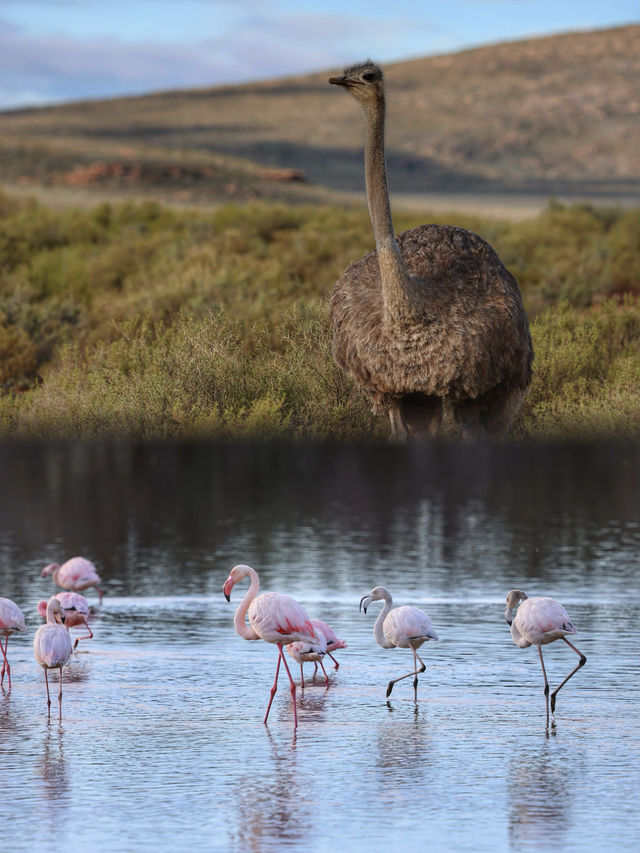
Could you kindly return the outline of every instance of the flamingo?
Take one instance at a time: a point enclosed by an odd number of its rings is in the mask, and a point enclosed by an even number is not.
[[[317,665],[314,671],[314,679],[318,662],[324,674],[326,686],[329,687],[329,680],[323,664],[323,658],[327,651],[327,641],[324,633],[315,627],[314,622],[319,621],[311,619],[311,623],[315,631],[313,638],[310,642],[297,642],[291,643],[287,646],[287,650],[292,657],[300,664],[301,674],[301,686],[304,690],[304,685],[303,662],[313,662]]]
[[[511,627],[511,633],[514,643],[520,648],[537,645],[545,684],[544,691],[546,699],[546,721],[549,726],[549,706],[554,714],[557,693],[586,662],[586,656],[565,638],[567,634],[573,634],[577,631],[564,607],[555,599],[548,597],[528,597],[522,590],[512,589],[507,593],[506,602],[505,619]],[[579,657],[579,662],[550,696],[548,682],[541,647],[558,639],[562,639]]]
[[[316,633],[321,632],[324,636],[327,642],[327,653],[334,662],[334,668],[338,669],[340,665],[336,660],[331,653],[332,651],[343,648],[347,648],[347,643],[339,639],[331,627],[326,623],[313,617],[310,621]]]
[[[252,567],[245,565],[236,565],[231,571],[223,586],[224,596],[230,602],[230,594],[234,585],[248,576],[250,581],[249,589],[237,608],[234,618],[235,631],[246,640],[256,640],[261,639],[277,645],[279,654],[274,683],[271,689],[270,699],[264,719],[265,725],[276,692],[280,663],[284,663],[290,682],[290,690],[293,702],[294,728],[297,728],[296,688],[283,653],[283,646],[295,642],[311,643],[314,638],[314,631],[308,615],[302,606],[292,598],[287,595],[271,592],[258,595],[260,584],[258,573]],[[245,618],[248,612],[249,625]]]
[[[11,686],[11,671],[7,656],[8,639],[10,635],[16,632],[24,632],[26,629],[24,615],[19,607],[10,599],[0,597],[0,649],[3,659],[0,680],[0,686],[2,685],[6,671],[8,678],[9,689]],[[2,645],[2,636],[6,637],[4,648]]]
[[[65,589],[77,592],[94,586],[99,594],[100,605],[102,602],[103,592],[99,587],[101,580],[93,563],[84,557],[73,557],[61,565],[54,563],[49,564],[41,571],[42,578],[52,574],[55,584]]]
[[[87,620],[90,613],[90,609],[87,599],[79,593],[69,592],[63,591],[56,594],[56,598],[60,601],[63,610],[65,614],[65,626],[68,628],[80,626],[84,626],[89,633],[85,635],[78,637],[74,640],[73,648],[75,650],[80,639],[92,638],[93,634]],[[41,617],[46,619],[47,601],[41,600],[37,605],[37,609]]]
[[[59,711],[61,717],[62,699],[62,669],[69,659],[73,650],[70,636],[66,627],[62,624],[63,614],[61,602],[53,595],[48,602],[46,611],[47,623],[39,628],[34,637],[34,657],[44,670],[47,695],[48,711],[50,715],[51,701],[49,691],[47,669],[59,668]]]
[[[414,606],[403,606],[392,609],[393,603],[392,596],[386,588],[377,585],[368,595],[363,596],[360,602],[360,608],[365,612],[372,601],[384,599],[385,603],[374,625],[374,638],[380,646],[387,649],[395,647],[412,648],[414,659],[414,670],[389,682],[385,696],[389,697],[396,682],[413,675],[414,694],[417,702],[418,673],[425,672],[426,666],[416,651],[425,641],[440,639],[434,629],[430,618],[425,612]],[[418,660],[421,666],[418,670]]]

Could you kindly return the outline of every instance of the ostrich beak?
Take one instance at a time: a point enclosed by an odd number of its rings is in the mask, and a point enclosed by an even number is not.
[[[327,81],[331,84],[339,85],[347,87],[349,84],[348,79],[344,76],[339,77],[330,77]]]

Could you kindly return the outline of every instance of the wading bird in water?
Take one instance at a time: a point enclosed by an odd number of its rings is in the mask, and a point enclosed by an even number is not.
[[[283,653],[283,646],[295,642],[310,643],[314,637],[314,631],[309,617],[303,607],[292,598],[286,595],[272,592],[258,594],[260,584],[258,574],[252,567],[245,565],[237,565],[231,571],[223,586],[224,596],[230,602],[230,594],[234,585],[248,576],[251,583],[248,590],[237,609],[234,618],[234,625],[237,633],[246,640],[262,640],[278,645],[278,660],[274,682],[264,720],[265,724],[277,689],[277,682],[281,662],[283,663],[289,677],[291,694],[293,703],[294,727],[297,729],[296,688]],[[247,614],[249,623],[245,622]]]
[[[313,639],[309,642],[298,642],[292,643],[287,646],[288,653],[300,664],[301,674],[301,687],[304,688],[304,681],[303,664],[306,662],[313,662],[316,667],[314,671],[314,679],[318,663],[322,669],[325,679],[325,683],[328,688],[329,680],[323,664],[323,660],[324,656],[327,652],[327,642],[323,633],[314,626],[315,632]],[[311,620],[312,626],[315,620]]]
[[[24,615],[19,607],[11,600],[7,598],[0,598],[0,650],[3,657],[0,680],[0,687],[4,680],[5,671],[7,672],[9,688],[11,687],[11,671],[7,656],[8,639],[10,635],[16,632],[24,632],[26,629]],[[6,637],[4,648],[2,645],[2,636]]]
[[[47,670],[55,668],[59,669],[59,690],[58,699],[60,717],[62,704],[62,669],[69,659],[72,653],[72,644],[68,629],[62,624],[63,616],[63,611],[59,600],[54,596],[48,601],[46,614],[47,623],[38,629],[34,638],[34,657],[44,670],[47,697],[48,713],[50,714],[51,701],[49,691]]]
[[[528,597],[522,590],[512,589],[507,593],[506,601],[505,620],[511,627],[511,634],[514,642],[520,649],[533,645],[537,646],[545,684],[544,691],[546,699],[546,721],[549,726],[549,707],[554,714],[557,694],[566,683],[586,662],[586,656],[566,639],[566,635],[576,633],[576,629],[572,623],[565,608],[555,599],[548,597]],[[579,657],[578,663],[550,696],[548,682],[541,647],[558,639],[562,639]]]
[[[90,609],[86,598],[78,593],[62,591],[55,596],[60,602],[65,615],[65,627],[69,628],[74,627],[83,626],[89,633],[75,639],[73,645],[74,651],[80,640],[85,639],[92,638],[93,634],[87,620],[90,614]],[[41,600],[37,605],[37,610],[42,618],[46,620],[47,601]]]
[[[386,649],[397,647],[412,649],[414,658],[414,670],[389,682],[387,688],[386,696],[389,697],[396,682],[413,675],[414,694],[417,702],[418,673],[425,672],[426,666],[417,653],[417,649],[426,641],[439,639],[428,615],[416,606],[402,606],[393,608],[392,596],[386,588],[378,586],[360,600],[360,609],[366,613],[371,601],[384,600],[385,604],[379,614],[374,626],[374,638],[379,645]]]
[[[332,652],[338,649],[347,648],[347,643],[339,639],[331,627],[326,623],[318,619],[312,618],[311,623],[316,633],[321,632],[324,636],[327,643],[327,653],[334,663],[334,668],[338,669],[340,665],[338,661],[333,657]]]
[[[54,563],[48,565],[41,571],[41,576],[45,577],[52,574],[55,584],[67,590],[78,592],[94,586],[98,592],[100,604],[102,604],[103,592],[99,587],[101,580],[93,563],[84,557],[73,557],[61,565]]]

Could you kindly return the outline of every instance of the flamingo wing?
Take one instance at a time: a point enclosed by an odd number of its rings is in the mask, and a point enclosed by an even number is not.
[[[522,647],[528,645],[550,642],[563,636],[576,633],[576,629],[564,607],[556,599],[545,597],[535,597],[524,600],[518,608],[512,624],[512,635],[516,644]],[[524,646],[522,640],[526,641]]]
[[[254,631],[265,641],[274,643],[285,644],[298,641],[307,642],[314,638],[314,630],[308,615],[302,606],[291,597],[283,594],[268,592],[257,596],[250,605],[248,612],[249,622]]]
[[[340,648],[347,648],[347,643],[339,639],[331,627],[326,623],[318,619],[312,618],[311,623],[316,633],[321,632],[324,636],[327,642],[327,650],[328,652],[336,650]]]
[[[438,636],[429,617],[425,612],[414,606],[401,606],[390,611],[383,624],[383,631],[388,640],[400,647],[408,647],[412,641],[420,640],[424,641],[430,639],[437,640]]]
[[[93,563],[82,557],[74,557],[64,563],[59,569],[58,578],[61,583],[77,586],[97,583],[101,580]]]
[[[26,630],[24,615],[20,608],[11,600],[7,598],[0,598],[0,631],[4,633],[10,634],[17,631],[22,632]]]
[[[47,668],[54,668],[65,664],[68,660],[72,653],[72,646],[71,639],[67,630],[64,626],[47,624],[39,628],[34,637],[34,655],[39,664]]]
[[[90,612],[87,599],[83,596],[77,593],[64,591],[57,594],[56,596],[60,602],[61,606],[65,611],[74,610],[81,614],[88,616]]]

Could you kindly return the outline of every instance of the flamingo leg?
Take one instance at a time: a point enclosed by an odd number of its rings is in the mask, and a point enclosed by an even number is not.
[[[338,669],[340,665],[339,663],[333,656],[330,652],[326,652],[329,656],[334,662],[335,667],[333,668]]]
[[[422,673],[426,670],[426,666],[415,650],[413,648],[414,658],[414,670],[389,682],[387,688],[386,696],[389,697],[395,684],[401,680],[409,677],[414,676],[414,685],[416,700],[417,698],[417,679],[418,673]],[[417,666],[417,660],[419,660],[421,665],[419,670]]]
[[[44,670],[45,680],[47,695],[48,714],[50,717],[50,710],[51,702],[49,690],[48,679],[47,669],[45,667]]]
[[[267,720],[274,697],[277,690],[277,683],[280,665],[281,657],[279,653],[278,659],[275,676],[274,683],[271,689],[270,698],[265,717],[263,722],[266,724]]]
[[[303,690],[305,686],[304,681],[303,669],[303,665],[304,664],[300,663],[301,675],[301,687]]]
[[[328,688],[330,684],[327,674],[322,661],[319,661],[320,666],[324,674],[326,687]]]
[[[576,672],[585,664],[587,659],[585,655],[564,637],[561,638],[580,656],[578,664],[561,683],[551,695],[551,712],[555,712],[556,696],[559,691]]]
[[[102,590],[97,587],[96,588],[96,589],[99,595],[99,604],[102,605],[102,601],[103,597],[104,594]]]
[[[93,638],[93,633],[90,628],[86,620],[83,623],[88,631],[89,633],[75,639],[73,648],[75,650],[78,644],[79,640]]]
[[[282,644],[277,644],[279,649],[280,656],[283,662],[289,678],[290,682],[290,689],[293,703],[294,721],[294,729],[297,728],[297,721],[296,698],[296,687],[292,677],[288,666],[286,660],[284,656]]]
[[[1,674],[0,679],[0,686],[2,685],[5,673],[5,670],[8,676],[8,680],[9,688],[11,687],[11,680],[10,667],[6,653],[8,644],[8,640],[9,636],[6,635],[5,645],[4,649],[2,645],[2,641],[0,638],[0,651],[2,651],[3,659]]]
[[[59,714],[61,718],[62,700],[62,665],[59,668],[59,692],[58,696],[59,706]]]
[[[546,723],[548,728],[549,722],[549,686],[548,682],[545,668],[541,649],[541,645],[538,645],[538,649],[544,680],[545,685],[544,690],[546,701]]]

